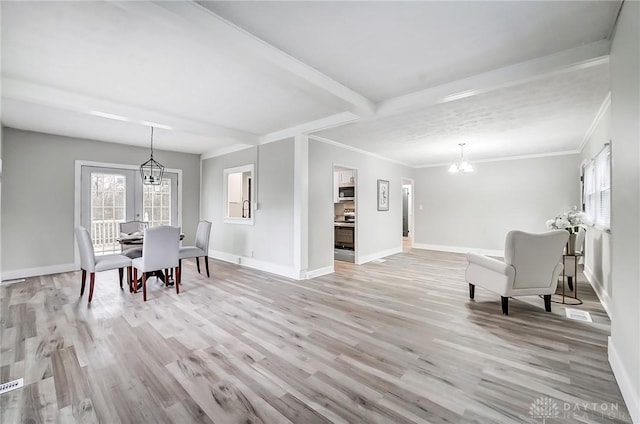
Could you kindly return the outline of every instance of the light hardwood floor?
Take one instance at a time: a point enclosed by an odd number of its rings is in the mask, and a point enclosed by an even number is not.
[[[38,277],[0,288],[1,338],[0,381],[24,377],[26,387],[0,396],[0,423],[81,422],[124,423],[448,423],[542,423],[570,422],[627,423],[631,422],[607,360],[609,321],[583,277],[579,288],[594,322],[586,323],[565,319],[563,308],[553,303],[553,313],[545,313],[541,298],[511,299],[509,317],[501,314],[499,296],[477,287],[475,301],[470,301],[464,277],[465,256],[416,249],[389,257],[384,262],[357,265],[336,261],[336,273],[307,281],[296,281],[212,260],[210,279],[196,273],[194,261],[183,261],[183,283],[180,294],[155,282],[149,284],[148,301],[119,289],[117,271],[98,274],[93,301],[88,307],[86,296],[79,298],[80,272]],[[546,409],[531,409],[533,402],[547,399]]]

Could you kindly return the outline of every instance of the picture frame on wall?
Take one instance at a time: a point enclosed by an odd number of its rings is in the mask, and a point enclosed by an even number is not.
[[[377,211],[389,211],[389,180],[382,180],[378,179],[377,182]]]

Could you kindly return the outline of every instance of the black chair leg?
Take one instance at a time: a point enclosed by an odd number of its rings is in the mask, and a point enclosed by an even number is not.
[[[474,299],[475,293],[475,285],[470,283],[469,284],[469,295],[470,299]]]
[[[95,279],[95,272],[91,272],[93,273],[90,273],[90,282],[89,295],[88,302],[91,303],[93,295]]]
[[[178,267],[180,272],[182,272],[182,259],[179,259],[179,263]]]
[[[118,269],[119,273],[119,278],[120,288],[123,289],[123,268],[120,268]]]
[[[85,288],[86,278],[86,270],[82,269],[82,282],[81,287],[80,296],[83,296]]]
[[[573,277],[569,276],[567,276],[567,281],[569,290],[572,291],[574,290],[573,285]]]
[[[502,311],[503,315],[508,315],[508,297],[501,297]]]
[[[546,312],[551,312],[551,295],[544,295],[543,297],[544,299],[544,303]]]
[[[200,268],[199,259],[200,258],[196,257],[197,269],[197,270],[200,275]]]
[[[204,258],[206,269],[208,279],[210,277],[209,266],[208,260],[208,256],[205,256]]]

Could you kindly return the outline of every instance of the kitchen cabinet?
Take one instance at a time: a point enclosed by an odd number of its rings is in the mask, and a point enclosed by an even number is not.
[[[355,184],[355,171],[351,170],[349,171],[340,171],[339,174],[339,184],[343,185],[350,184]]]

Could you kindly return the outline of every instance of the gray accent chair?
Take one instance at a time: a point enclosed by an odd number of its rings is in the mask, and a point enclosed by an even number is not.
[[[138,233],[142,234],[147,227],[148,229],[148,223],[140,221],[130,221],[128,222],[124,222],[119,224],[119,230],[121,236],[130,235],[134,233]],[[131,244],[121,245],[122,249],[122,254],[132,259],[138,258],[142,256],[142,246],[138,246]]]
[[[123,270],[127,266],[128,274],[128,281],[131,291],[131,280],[132,262],[130,258],[120,254],[104,255],[96,257],[90,235],[87,229],[83,227],[75,227],[75,233],[80,255],[82,275],[82,281],[80,295],[81,297],[84,292],[87,272],[90,273],[90,285],[88,303],[92,301],[95,279],[95,273],[97,272],[115,269],[119,269],[119,276],[120,288],[123,289]]]
[[[196,233],[195,246],[185,246],[180,248],[179,255],[180,263],[179,265],[181,269],[181,259],[195,258],[197,266],[198,273],[200,273],[200,268],[199,257],[204,257],[207,275],[207,277],[210,277],[208,258],[209,241],[210,237],[212,223],[204,220],[199,222]]]
[[[175,269],[176,273],[175,280],[176,293],[179,294],[180,277],[178,256],[180,239],[180,231],[179,227],[163,226],[144,229],[144,243],[142,247],[142,257],[133,259],[132,262],[135,283],[133,292],[137,292],[137,280],[138,270],[142,271],[142,277],[143,299],[147,301],[146,288],[146,282],[149,273],[166,269]]]
[[[508,315],[508,297],[513,296],[540,295],[544,296],[545,310],[551,313],[551,295],[555,293],[558,282],[558,278],[563,268],[562,260],[563,250],[570,234],[565,230],[556,230],[538,234],[519,231],[511,231],[506,235],[504,261],[499,260],[475,253],[467,253],[468,265],[466,269],[465,278],[469,285],[469,297],[474,300],[475,290],[475,284],[501,295],[503,315]]]

